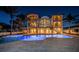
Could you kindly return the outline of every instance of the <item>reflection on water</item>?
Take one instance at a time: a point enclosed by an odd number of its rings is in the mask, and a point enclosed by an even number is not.
[[[73,38],[71,36],[61,35],[57,34],[59,35],[36,35],[24,36],[23,35],[22,40],[30,41],[37,40],[45,40],[47,38]]]
[[[32,35],[28,36],[24,36],[23,35],[22,40],[30,41],[37,40],[42,40],[46,39],[46,36],[44,35]]]
[[[0,38],[0,44],[3,43],[11,42],[20,40],[20,37],[23,35],[10,35],[8,36],[7,36]]]
[[[27,36],[23,35],[11,35],[0,38],[0,43],[3,42],[9,42],[21,40],[30,41],[41,40],[45,40],[47,38],[73,38],[70,36],[58,34],[56,35],[57,34],[53,35],[25,35]]]

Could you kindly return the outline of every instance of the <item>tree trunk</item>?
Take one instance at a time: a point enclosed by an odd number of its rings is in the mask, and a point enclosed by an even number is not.
[[[70,26],[71,28],[70,23],[69,21],[69,34],[71,34],[71,33],[70,29],[71,30]]]
[[[71,34],[71,30],[70,32],[71,29],[69,25],[69,34]]]
[[[11,27],[10,36],[12,34],[12,30],[14,29],[12,29],[13,25],[12,16],[12,14],[10,15],[11,17]]]

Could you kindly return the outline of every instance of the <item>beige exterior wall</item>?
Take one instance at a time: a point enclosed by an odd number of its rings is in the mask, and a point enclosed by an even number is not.
[[[62,19],[63,18],[62,15],[56,15],[52,16],[53,23],[52,21],[53,27],[53,34],[62,34],[63,32]]]
[[[62,20],[62,15],[53,15],[52,18],[50,18],[46,16],[44,16],[39,19],[38,17],[39,16],[35,14],[32,14],[27,16],[30,20],[28,21],[30,21],[30,25],[28,29],[27,28],[27,33],[30,34],[62,34],[63,33]],[[56,22],[54,22],[55,20],[59,20]],[[58,26],[55,25],[57,22]]]

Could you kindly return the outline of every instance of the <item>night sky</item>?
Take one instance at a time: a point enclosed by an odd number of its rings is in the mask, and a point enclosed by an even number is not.
[[[19,9],[17,14],[21,14],[34,13],[38,13],[42,18],[42,16],[46,16],[51,17],[51,15],[58,14],[63,14],[63,18],[64,18],[70,13],[73,15],[79,15],[79,7],[74,6],[76,7],[71,6],[73,7],[61,6],[63,7],[55,6],[54,7],[52,6],[48,7],[50,6],[41,6],[43,7],[39,6],[35,6],[37,7],[31,6],[27,6],[29,7],[24,6],[23,8],[23,6],[19,7],[21,6],[17,7]],[[0,11],[0,24],[1,22],[9,24],[10,18],[10,16],[4,12],[2,11]],[[67,22],[65,22],[63,23],[64,27],[67,27],[68,26]],[[79,20],[74,20],[74,21],[78,21]],[[78,19],[79,19],[79,17],[77,17]],[[73,23],[73,25],[74,25],[74,24]]]

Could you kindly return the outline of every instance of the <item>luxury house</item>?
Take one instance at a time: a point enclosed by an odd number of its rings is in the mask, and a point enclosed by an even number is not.
[[[63,16],[61,15],[54,15],[49,18],[48,16],[44,16],[40,17],[38,16],[40,15],[32,13],[27,15],[26,14],[27,24],[28,22],[27,34],[62,34],[63,32],[62,20]]]

